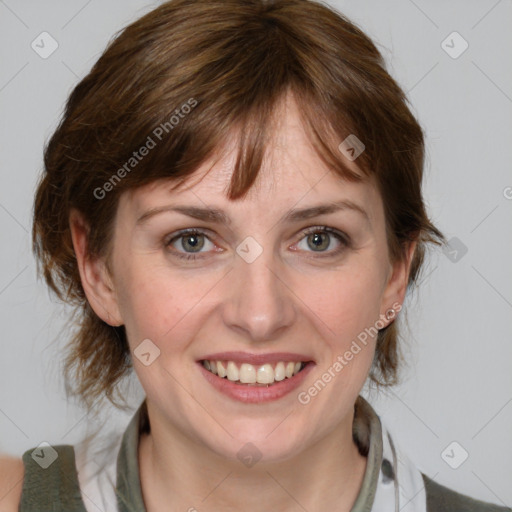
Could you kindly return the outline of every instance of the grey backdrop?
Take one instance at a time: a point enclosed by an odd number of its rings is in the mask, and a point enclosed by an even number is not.
[[[406,333],[409,365],[402,385],[381,395],[368,397],[416,466],[439,482],[474,497],[512,506],[512,236],[512,2],[508,0],[415,1],[411,0],[328,2],[360,25],[379,45],[393,74],[407,92],[415,113],[426,130],[428,157],[424,190],[432,218],[450,239],[450,247],[431,256],[419,291],[407,301],[410,330]],[[114,32],[156,6],[143,0],[77,0],[59,1],[0,0],[0,54],[1,154],[0,222],[2,237],[0,276],[0,313],[3,326],[0,365],[0,451],[16,455],[41,442],[74,444],[84,434],[87,423],[84,411],[67,401],[60,375],[60,351],[65,340],[57,336],[67,321],[65,308],[51,301],[42,282],[36,280],[34,260],[30,251],[31,208],[36,179],[42,167],[42,146],[55,128],[65,100],[74,85],[89,70]],[[107,412],[112,423],[123,429],[132,413]],[[143,393],[134,380],[132,405],[137,405]]]

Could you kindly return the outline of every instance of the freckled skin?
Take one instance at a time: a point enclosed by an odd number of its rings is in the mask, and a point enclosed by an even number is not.
[[[296,103],[289,96],[282,106],[281,123],[256,184],[243,200],[230,201],[225,197],[235,153],[225,153],[202,180],[194,180],[173,192],[165,181],[156,182],[121,196],[115,227],[112,282],[110,288],[81,274],[88,297],[99,317],[125,324],[132,352],[144,339],[149,339],[160,349],[160,356],[148,367],[134,357],[134,368],[147,396],[152,433],[141,441],[139,454],[144,495],[155,511],[161,502],[190,507],[187,495],[206,495],[231,470],[235,476],[208,499],[208,511],[221,506],[260,511],[262,504],[284,510],[291,506],[290,499],[268,475],[267,470],[309,510],[335,503],[351,504],[357,495],[365,467],[365,459],[359,455],[352,439],[353,405],[367,377],[376,347],[374,338],[305,406],[297,400],[298,391],[307,390],[350,346],[359,333],[376,322],[393,304],[402,303],[407,279],[408,262],[391,264],[388,255],[382,199],[372,182],[350,183],[329,172],[310,144],[300,124]],[[316,364],[301,389],[269,404],[243,404],[218,393],[202,376],[196,361],[208,353],[231,350],[254,352],[295,352],[309,355]],[[136,219],[149,208],[171,204],[221,208],[232,219],[229,226],[201,221],[173,212],[159,213],[137,228]],[[281,224],[280,219],[289,210],[342,200],[349,200],[363,207],[369,218],[349,209],[292,224]],[[165,248],[165,238],[187,227],[205,230],[204,244],[196,261],[181,260],[175,253],[187,254],[180,238]],[[311,226],[328,227],[348,235],[352,243],[345,248],[332,234],[324,241],[327,251],[315,253],[314,236],[302,233]],[[236,247],[249,235],[261,245],[263,253],[250,265],[236,253]],[[252,442],[263,457],[250,471],[242,466],[236,453],[248,442]],[[202,177],[212,162],[206,162],[195,174]],[[180,483],[169,488],[169,481]]]

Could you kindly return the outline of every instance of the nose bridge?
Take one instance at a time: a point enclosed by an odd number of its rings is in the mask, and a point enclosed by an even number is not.
[[[295,312],[293,301],[293,295],[279,276],[280,272],[280,264],[271,247],[263,248],[253,237],[247,237],[237,248],[237,254],[231,274],[229,299],[225,302],[224,313],[224,320],[229,327],[243,330],[252,341],[261,341],[272,338],[276,332],[293,323]]]

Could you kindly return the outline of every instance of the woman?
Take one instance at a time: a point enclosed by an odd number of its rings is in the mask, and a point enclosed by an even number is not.
[[[510,510],[465,497],[429,479],[410,463],[368,402],[358,394],[367,379],[383,387],[395,383],[400,361],[396,320],[408,289],[418,276],[426,246],[444,239],[427,217],[421,192],[424,147],[422,130],[409,110],[403,93],[387,72],[375,46],[356,26],[323,5],[304,0],[258,1],[176,1],[164,4],[122,31],[71,94],[62,121],[45,150],[45,170],[35,197],[33,238],[35,253],[49,287],[63,300],[77,306],[81,318],[66,361],[69,382],[77,381],[74,391],[91,411],[97,400],[122,401],[117,384],[133,368],[147,396],[102,464],[91,447],[41,446],[27,451],[18,465],[3,464],[3,474],[23,475],[23,484],[2,504],[12,510],[107,510],[156,512],[162,510],[395,510],[418,511],[459,510]]]

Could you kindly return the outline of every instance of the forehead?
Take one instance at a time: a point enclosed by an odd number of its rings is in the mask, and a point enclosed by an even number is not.
[[[234,202],[254,205],[281,212],[283,207],[320,201],[333,202],[342,199],[347,199],[364,204],[370,217],[379,214],[380,198],[373,180],[357,168],[357,161],[347,161],[345,165],[364,178],[360,182],[350,181],[341,177],[328,167],[316,152],[303,127],[297,105],[291,96],[287,96],[279,105],[274,117],[275,123],[267,144],[263,162],[255,182],[245,197]],[[237,137],[234,132],[226,141],[224,147],[218,149],[217,154],[204,163],[177,188],[175,180],[168,179],[159,180],[125,193],[121,196],[120,209],[129,211],[136,216],[146,209],[183,199],[192,200],[197,203],[220,205],[230,203],[227,194],[237,156]]]

